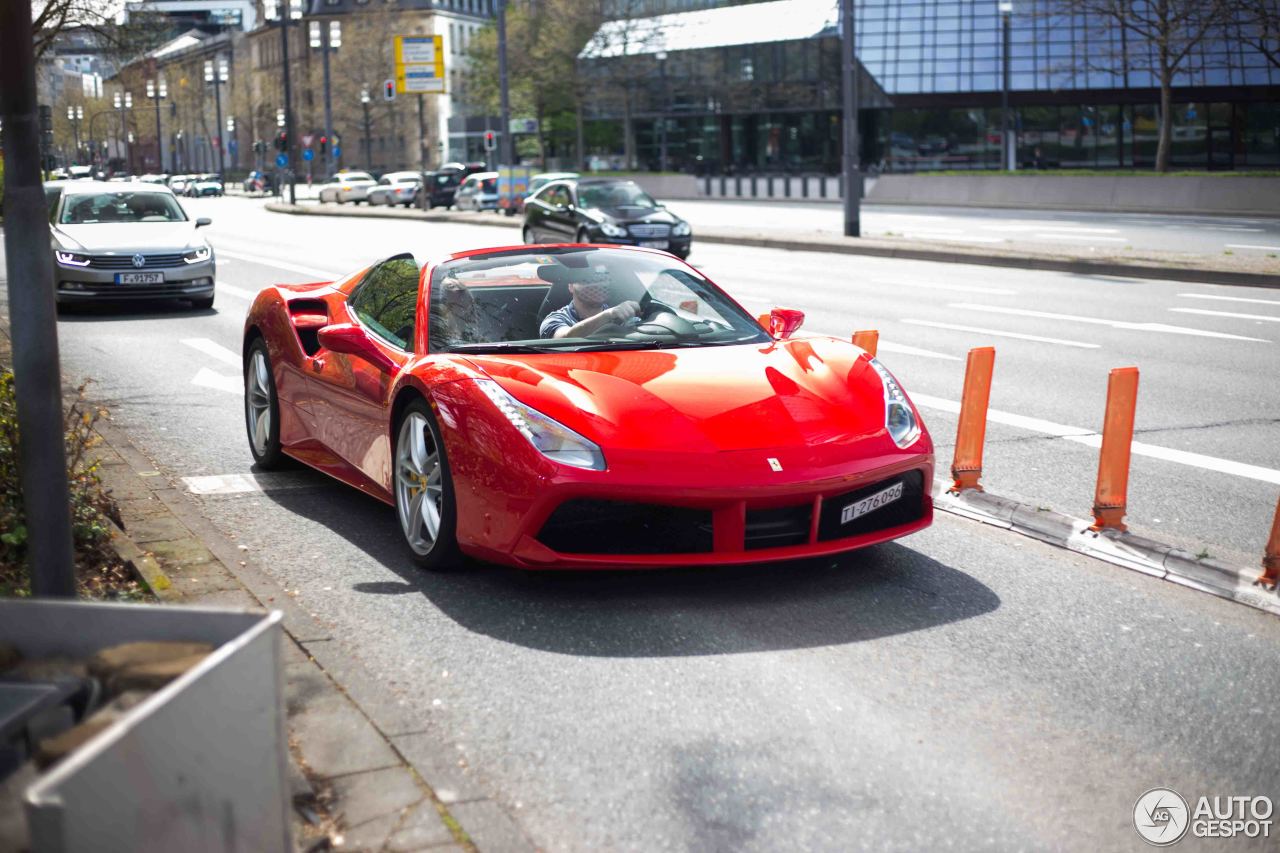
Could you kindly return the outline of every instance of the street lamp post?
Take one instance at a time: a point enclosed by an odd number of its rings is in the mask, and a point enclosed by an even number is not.
[[[841,0],[842,37],[841,54],[843,94],[843,154],[842,159],[844,182],[844,235],[854,237],[860,236],[860,199],[862,191],[859,157],[858,106],[855,13],[853,0]]]
[[[204,77],[206,84],[211,83],[214,87],[216,115],[215,132],[218,136],[217,155],[217,163],[220,176],[225,172],[224,149],[223,140],[221,136],[222,118],[220,100],[220,89],[222,84],[228,82],[228,67],[226,59],[220,57],[213,60],[205,60],[204,65]]]
[[[659,119],[660,143],[660,171],[665,173],[668,168],[667,121],[668,102],[665,66],[668,54],[664,51],[659,51],[655,55],[659,68],[662,93],[661,112]]]
[[[286,145],[284,150],[287,151],[288,136],[287,127],[287,114],[285,109],[278,109],[276,122],[277,128],[277,134],[284,132],[286,136]],[[276,180],[274,188],[276,197],[281,195],[282,191],[281,180]],[[281,171],[278,166],[277,172]]]
[[[118,144],[125,143],[125,157],[126,169],[128,169],[128,154],[129,150],[125,141],[125,112],[132,110],[132,93],[127,91],[123,93],[115,92],[113,100],[113,104],[119,115],[119,134],[117,138]]]
[[[158,170],[161,174],[165,172],[164,164],[163,149],[162,123],[160,105],[160,101],[167,98],[167,84],[164,78],[160,77],[158,81],[150,79],[146,80],[146,89],[147,97],[153,100],[155,111]]]
[[[264,0],[265,18],[280,27],[283,74],[284,104],[284,126],[286,141],[286,158],[296,144],[293,129],[291,83],[288,38],[288,28],[291,22],[302,19],[303,9],[302,0]],[[291,204],[296,204],[296,182],[291,158],[287,164]],[[281,2],[287,2],[287,12],[281,8]]]
[[[370,95],[367,88],[361,90],[360,98],[363,107],[364,119],[364,137],[366,160],[365,167],[368,171],[372,169],[370,126]]]
[[[75,146],[75,155],[73,159],[78,160],[80,155],[81,148],[79,130],[84,117],[83,108],[82,104],[73,106],[69,105],[67,108],[67,118],[72,123]]]
[[[329,21],[327,28],[323,22],[312,21],[310,25],[310,48],[322,50],[323,84],[324,88],[325,148],[325,162],[326,176],[334,173],[333,165],[332,142],[333,137],[330,74],[330,53],[341,47],[341,25],[339,21]]]
[[[1012,0],[1000,0],[999,6],[1002,22],[1002,53],[1001,148],[1003,167],[1010,172],[1016,170],[1016,148],[1011,137],[1009,101],[1011,58],[1011,15],[1013,8]]]
[[[497,0],[497,24],[501,125],[499,133],[500,145],[499,152],[502,163],[509,166],[514,165],[514,155],[510,125],[509,89],[506,50],[506,0]]]
[[[230,116],[226,118],[226,130],[228,137],[235,141],[236,122],[234,117]],[[231,151],[233,151],[232,164],[232,168],[238,167],[238,142]],[[223,177],[225,183],[225,174]]]

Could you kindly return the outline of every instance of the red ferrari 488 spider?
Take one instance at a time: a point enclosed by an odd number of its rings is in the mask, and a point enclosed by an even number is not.
[[[798,312],[775,308],[767,329],[698,271],[663,251],[566,244],[467,251],[422,267],[409,255],[396,256],[333,283],[269,286],[258,295],[248,315],[243,342],[246,422],[253,458],[266,469],[293,457],[395,506],[410,553],[426,568],[452,567],[463,554],[525,568],[613,568],[760,562],[838,553],[905,536],[932,523],[933,448],[920,416],[894,377],[876,360],[847,341],[827,337],[791,338],[804,317]]]

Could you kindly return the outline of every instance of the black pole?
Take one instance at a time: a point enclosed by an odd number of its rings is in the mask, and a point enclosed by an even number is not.
[[[157,86],[153,100],[155,107],[157,152],[158,173],[165,174],[163,151],[163,145],[162,124],[160,104],[160,97],[157,80]]]
[[[1009,100],[1011,60],[1011,38],[1010,13],[1008,9],[1002,9],[1003,54],[1002,59],[1003,70],[1002,75],[1002,92],[1001,107],[1002,121],[1001,148],[1002,160],[1001,169],[1010,171],[1013,158],[1011,151]]]
[[[842,160],[844,183],[844,235],[856,237],[860,236],[860,201],[862,190],[859,156],[858,108],[855,13],[853,0],[841,0],[842,38],[843,130],[843,153]]]
[[[362,96],[362,103],[364,115],[364,137],[366,160],[366,170],[372,170],[372,166],[370,128],[370,108],[368,99]]]
[[[499,152],[501,164],[510,166],[514,164],[514,156],[511,143],[509,89],[506,51],[507,47],[505,14],[506,10],[506,0],[497,0],[497,24],[501,119],[499,131]]]
[[[218,157],[218,168],[219,174],[225,181],[224,143],[220,97],[221,75],[219,59],[215,57],[212,64],[213,74],[213,82],[215,93],[215,100],[216,118],[215,137],[218,141],[217,151]]]
[[[282,2],[280,6],[280,19],[279,24],[281,32],[285,110],[286,156],[288,161],[286,166],[289,183],[290,204],[296,204],[296,180],[294,168],[294,150],[296,146],[294,136],[291,97],[291,82],[288,43],[288,32],[290,8],[290,2]]]
[[[321,43],[323,72],[325,136],[326,178],[335,173],[334,160],[332,152],[334,143],[332,118],[330,64],[331,39],[330,22],[321,21]]]
[[[74,597],[76,593],[65,450],[52,260],[49,248],[49,218],[40,176],[38,124],[30,4],[25,2],[0,3],[0,115],[3,119],[6,172],[4,204],[6,267],[18,424],[21,439],[18,460],[27,528],[27,557],[34,596]]]

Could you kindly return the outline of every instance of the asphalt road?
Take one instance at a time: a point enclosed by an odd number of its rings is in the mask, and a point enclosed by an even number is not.
[[[1153,786],[1170,786],[1185,795],[1267,794],[1280,800],[1280,750],[1271,734],[1280,700],[1280,622],[1265,614],[944,515],[925,533],[841,559],[748,569],[558,576],[485,568],[443,576],[417,573],[405,558],[391,509],[301,470],[223,494],[192,495],[207,516],[324,623],[371,675],[396,688],[425,733],[396,739],[439,750],[471,768],[538,846],[555,850],[934,849],[1141,849],[1130,819],[1135,798]],[[1051,434],[1100,425],[1108,367],[1137,363],[1144,370],[1137,425],[1150,455],[1135,455],[1130,512],[1135,529],[1255,565],[1280,485],[1280,411],[1275,384],[1280,299],[1268,291],[699,245],[692,260],[754,310],[780,302],[806,310],[812,332],[880,328],[882,357],[920,404],[947,467],[966,348],[994,342],[998,351],[986,482],[990,490],[1084,516],[1091,502],[1095,449]],[[91,377],[117,423],[180,489],[194,477],[250,473],[242,416],[238,355],[244,311],[256,290],[273,281],[314,281],[408,248],[423,256],[494,243],[505,231],[452,224],[296,218],[267,214],[253,201],[229,198],[184,202],[191,212],[213,217],[220,290],[213,312],[161,305],[70,314],[59,322],[63,367],[74,378]],[[1271,319],[1184,313],[1183,307]]]
[[[864,236],[901,237],[916,242],[960,243],[977,247],[1029,248],[1086,255],[1134,250],[1217,256],[1225,254],[1280,258],[1280,218],[1199,216],[910,206],[865,204],[860,212]],[[697,227],[757,227],[781,233],[843,233],[843,206],[831,203],[722,201],[671,201],[670,207]]]

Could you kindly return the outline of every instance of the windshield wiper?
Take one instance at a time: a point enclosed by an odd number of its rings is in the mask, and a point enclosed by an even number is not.
[[[519,342],[488,342],[486,343],[465,343],[453,345],[446,352],[466,353],[504,352],[531,353],[546,352],[557,347],[542,346]]]

